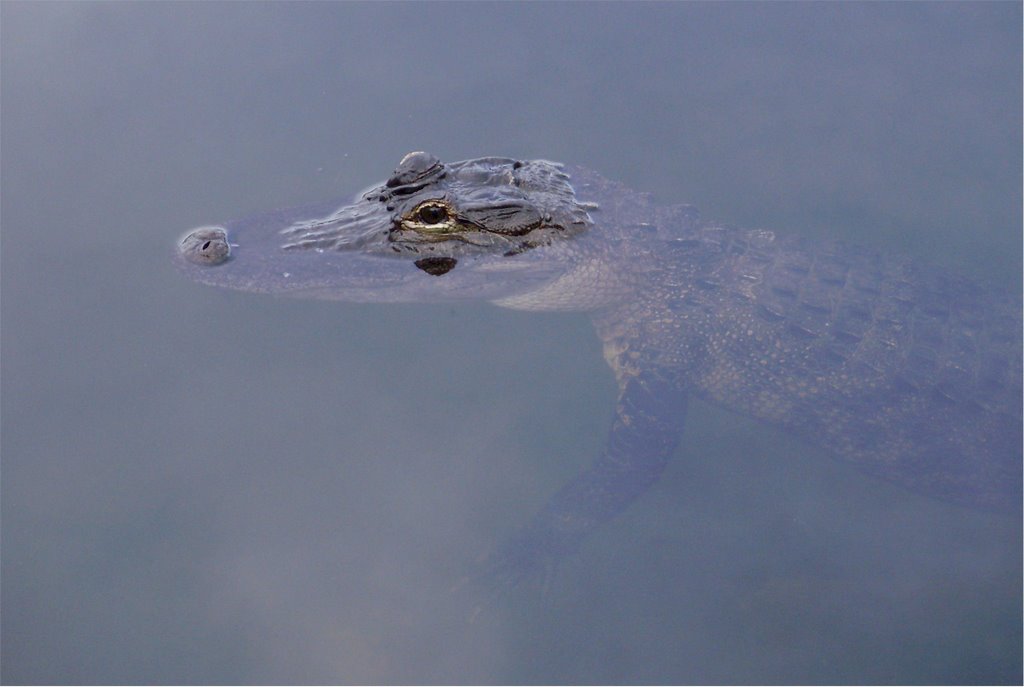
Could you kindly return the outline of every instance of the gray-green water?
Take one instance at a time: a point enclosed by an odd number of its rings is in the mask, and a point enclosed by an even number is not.
[[[365,306],[291,301],[205,289],[180,279],[169,263],[174,240],[187,228],[261,210],[344,195],[383,178],[406,151],[425,149],[449,160],[491,154],[572,161],[727,222],[854,241],[909,255],[1021,290],[1021,8],[1016,3],[899,5],[28,3],[0,3],[0,257],[2,261],[2,679],[11,682],[907,682],[1019,682],[1021,678],[1021,526],[1016,520],[955,508],[873,481],[771,430],[704,405],[694,408],[683,444],[659,486],[564,565],[544,599],[523,590],[470,627],[451,588],[471,560],[507,535],[593,455],[603,441],[615,391],[596,340],[582,316],[524,314],[481,307]]]

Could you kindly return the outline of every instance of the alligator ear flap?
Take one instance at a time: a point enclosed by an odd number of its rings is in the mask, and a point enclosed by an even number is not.
[[[537,209],[528,204],[510,203],[496,205],[482,204],[478,206],[466,206],[459,209],[459,214],[471,223],[477,226],[486,228],[488,232],[509,236],[518,236],[526,234],[541,225],[543,219]]]
[[[440,276],[450,271],[456,266],[457,262],[456,258],[446,257],[428,257],[414,261],[416,267],[433,276]]]

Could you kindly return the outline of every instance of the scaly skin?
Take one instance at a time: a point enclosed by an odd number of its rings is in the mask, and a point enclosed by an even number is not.
[[[574,549],[592,530],[621,511],[656,481],[679,441],[690,396],[790,431],[879,477],[940,498],[985,509],[1017,511],[1021,502],[1021,300],[931,268],[838,243],[806,241],[702,221],[690,206],[657,207],[643,195],[582,168],[490,158],[445,165],[425,154],[410,154],[388,181],[349,205],[329,204],[280,212],[192,232],[180,245],[178,264],[198,281],[246,290],[355,301],[489,300],[505,308],[589,311],[619,386],[619,399],[606,446],[590,468],[557,493],[542,511],[488,562],[490,574],[513,582]]]

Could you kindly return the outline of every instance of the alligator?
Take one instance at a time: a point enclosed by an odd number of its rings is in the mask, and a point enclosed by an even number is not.
[[[386,181],[346,202],[332,202],[274,212],[189,232],[179,243],[176,263],[198,282],[248,291],[355,302],[429,302],[488,301],[508,309],[589,312],[618,386],[618,399],[605,447],[586,470],[566,485],[508,542],[489,558],[489,571],[515,582],[572,552],[588,534],[620,512],[656,482],[678,444],[691,397],[784,429],[877,477],[945,500],[983,509],[1019,512],[1022,495],[1022,305],[1019,297],[914,261],[834,241],[816,241],[707,221],[690,205],[658,206],[651,198],[585,169],[546,161],[489,157],[445,164],[425,152],[409,153]]]

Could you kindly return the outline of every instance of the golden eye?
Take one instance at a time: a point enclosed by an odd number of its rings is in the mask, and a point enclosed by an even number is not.
[[[440,205],[431,204],[422,206],[417,210],[416,215],[417,219],[424,224],[429,225],[436,225],[445,222],[448,218],[447,208]]]

